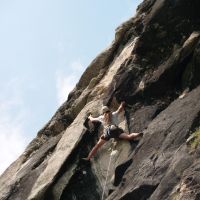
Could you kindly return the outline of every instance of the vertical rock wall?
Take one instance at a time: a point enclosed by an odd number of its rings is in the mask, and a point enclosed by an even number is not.
[[[136,16],[127,21],[117,28],[115,38],[110,47],[97,56],[88,67],[74,89],[70,94],[67,101],[61,106],[49,122],[38,132],[37,136],[28,146],[25,151],[3,174],[0,178],[0,200],[7,200],[62,200],[66,199],[71,200],[99,200],[103,198],[109,200],[142,200],[146,199],[157,200],[177,200],[200,199],[200,179],[200,170],[199,150],[200,134],[198,135],[200,112],[200,62],[199,58],[200,36],[200,15],[199,10],[200,4],[198,0],[189,1],[185,0],[145,0],[138,8]],[[99,124],[91,124],[90,130],[86,129],[83,125],[87,112],[92,112],[94,116],[98,116],[102,105],[109,105],[114,111],[122,100],[126,102],[126,117],[122,116],[121,125],[126,131],[136,132],[143,131],[145,136],[140,140],[131,142],[118,140],[112,152],[113,141],[107,142],[98,152],[89,164],[82,162],[81,158],[86,156],[101,135],[101,129]]]

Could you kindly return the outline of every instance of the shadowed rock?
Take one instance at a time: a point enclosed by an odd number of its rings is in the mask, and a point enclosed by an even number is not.
[[[136,15],[121,25],[116,30],[115,39],[109,47],[95,58],[84,72],[76,86],[69,95],[67,100],[41,130],[37,134],[36,138],[28,145],[24,152],[0,177],[0,200],[62,200],[66,199],[71,200],[100,200],[103,192],[107,200],[146,200],[196,200],[200,199],[200,162],[199,157],[200,153],[199,136],[193,133],[200,128],[200,11],[200,0],[146,0],[138,6]],[[122,100],[126,102],[126,109],[125,116],[121,116],[121,127],[127,132],[144,132],[144,136],[138,142],[131,142],[120,140],[107,142],[97,153],[91,162],[84,162],[80,159],[86,156],[102,134],[100,124],[93,124],[87,120],[88,112],[95,116],[100,116],[101,105],[109,105],[112,111],[116,110]],[[113,149],[116,154],[111,155]],[[111,164],[108,170],[109,159]]]

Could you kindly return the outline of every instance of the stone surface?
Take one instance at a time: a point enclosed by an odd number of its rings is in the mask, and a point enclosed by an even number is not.
[[[190,200],[200,200],[200,144],[193,150],[187,140],[196,129],[200,127],[200,14],[199,10],[200,4],[199,0],[190,1],[186,0],[145,0],[138,7],[136,15],[118,27],[112,44],[96,57],[86,69],[73,91],[69,94],[68,98],[44,127],[38,132],[36,137],[27,147],[24,152],[0,177],[0,200],[75,200],[101,200],[104,193],[104,199],[111,200]],[[109,105],[112,110],[116,110],[122,100],[126,102],[125,111],[122,117],[120,126],[127,132],[143,132],[144,136],[136,141],[111,140],[101,147],[90,163],[82,161],[81,158],[85,157],[98,140],[102,132],[100,124],[96,123],[83,127],[86,117],[90,112],[94,116],[99,116],[102,105]]]

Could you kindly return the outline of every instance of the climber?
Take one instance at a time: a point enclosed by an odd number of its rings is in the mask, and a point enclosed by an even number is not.
[[[83,160],[90,160],[92,156],[94,156],[98,149],[111,138],[117,138],[127,140],[134,140],[136,137],[141,136],[144,134],[142,133],[131,133],[129,134],[124,132],[124,130],[118,127],[119,123],[119,114],[124,110],[125,102],[122,102],[119,107],[115,112],[111,112],[109,108],[107,106],[103,106],[102,109],[102,115],[96,118],[92,117],[92,115],[91,115],[87,118],[93,122],[101,122],[101,123],[103,126],[103,134],[100,138],[96,145],[93,148],[89,154],[86,158],[83,158]]]

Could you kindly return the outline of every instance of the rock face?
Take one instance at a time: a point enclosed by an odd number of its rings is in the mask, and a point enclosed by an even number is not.
[[[88,67],[74,89],[69,95],[67,100],[58,110],[49,122],[38,132],[37,136],[27,147],[25,151],[0,177],[0,200],[98,200],[102,199],[113,200],[200,200],[200,194],[200,105],[200,4],[199,0],[146,0],[138,7],[136,16],[124,23],[116,29],[116,36],[110,47],[96,57]],[[101,133],[100,124],[90,124],[90,128],[86,129],[83,125],[87,113],[92,112],[94,116],[99,116],[101,105],[109,105],[112,110],[116,109],[121,101],[126,101],[126,117],[122,117],[121,126],[128,131],[134,132],[143,131],[145,135],[138,141],[130,142],[119,140],[114,145],[112,140],[106,143],[98,152],[90,163],[85,163],[80,159],[86,156],[98,139]]]

